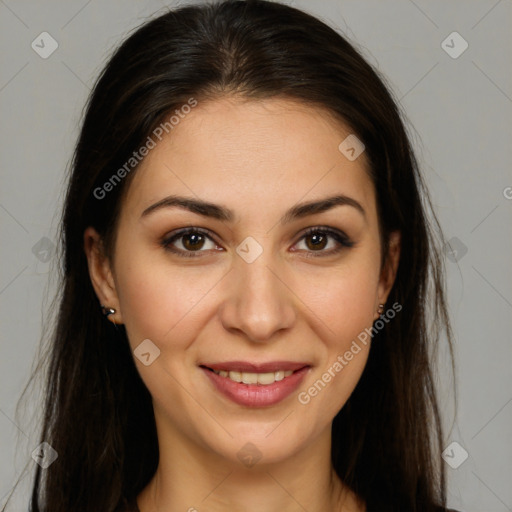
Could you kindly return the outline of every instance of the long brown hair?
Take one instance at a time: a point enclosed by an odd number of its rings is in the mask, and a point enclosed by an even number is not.
[[[401,254],[397,276],[387,301],[402,305],[402,312],[375,334],[367,365],[353,393],[332,424],[332,461],[339,478],[370,505],[381,511],[429,512],[446,503],[445,476],[441,456],[443,437],[434,381],[433,359],[444,327],[453,367],[452,336],[445,298],[442,235],[404,125],[404,115],[380,76],[344,37],[313,16],[277,2],[250,0],[181,7],[145,23],[119,46],[100,75],[89,99],[72,163],[61,226],[61,284],[57,300],[56,323],[45,360],[45,400],[40,442],[48,442],[60,455],[48,469],[36,468],[30,503],[32,512],[113,511],[139,494],[157,470],[159,452],[151,398],[136,369],[123,326],[115,327],[102,316],[89,276],[83,245],[83,230],[92,225],[103,238],[108,256],[112,256],[122,198],[136,170],[136,166],[101,199],[95,192],[140,148],[164,118],[193,97],[198,101],[232,94],[255,99],[275,97],[291,98],[328,109],[364,143],[376,192],[384,261],[390,231],[401,230]]]

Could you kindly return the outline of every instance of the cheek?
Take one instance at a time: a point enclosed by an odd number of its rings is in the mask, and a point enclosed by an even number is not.
[[[319,365],[298,397],[299,403],[307,410],[311,418],[321,418],[321,424],[332,420],[346,402],[358,383],[366,364],[370,350],[371,332],[375,310],[375,303],[378,278],[378,259],[360,254],[357,258],[349,259],[335,271],[325,273],[315,270],[314,274],[303,278],[301,292],[305,302],[322,325],[318,324],[317,333],[322,331],[321,360]]]
[[[371,261],[364,265],[364,261],[359,260],[359,263],[354,261],[328,272],[316,270],[303,274],[297,284],[298,295],[315,315],[325,325],[329,327],[328,333],[329,345],[335,346],[340,350],[363,330],[367,327],[372,325],[375,311],[378,272]]]
[[[189,339],[192,334],[185,332],[200,324],[194,320],[200,310],[200,304],[221,276],[213,272],[206,274],[198,268],[183,269],[161,261],[156,261],[143,253],[137,254],[132,253],[129,258],[120,258],[116,266],[116,284],[123,319],[131,344],[135,345],[144,339],[149,338],[157,344],[167,344],[173,337],[173,328],[179,327],[180,339]]]
[[[329,330],[322,328],[322,332],[326,333],[322,340],[320,364],[297,397],[300,407],[304,407],[308,417],[316,422],[319,430],[332,420],[343,407],[357,385],[364,370],[369,354],[371,339],[371,328],[373,321],[376,283],[373,277],[368,278],[369,273],[350,272],[339,276],[334,280],[327,282],[323,293],[317,293],[310,297],[315,304],[312,308]]]

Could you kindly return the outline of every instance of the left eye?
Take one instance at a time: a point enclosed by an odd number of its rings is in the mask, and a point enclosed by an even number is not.
[[[313,257],[330,255],[338,253],[344,248],[352,247],[354,244],[344,233],[325,227],[315,227],[307,230],[300,239],[301,242],[303,239],[306,246],[306,251],[320,254],[309,254],[308,257]],[[334,240],[333,246],[328,250],[324,250],[329,244],[329,239]]]
[[[179,256],[190,257],[196,257],[201,256],[198,253],[208,250],[219,250],[217,245],[210,236],[208,231],[198,228],[189,228],[180,231],[162,241],[162,246],[167,250]],[[307,230],[302,236],[298,242],[304,241],[306,248],[306,252],[317,253],[320,254],[311,254],[308,256],[321,256],[330,255],[339,252],[344,248],[352,247],[354,245],[344,233],[325,227],[315,227]],[[334,240],[332,247],[324,251],[329,245],[329,240]],[[210,242],[211,247],[205,247],[206,242]]]

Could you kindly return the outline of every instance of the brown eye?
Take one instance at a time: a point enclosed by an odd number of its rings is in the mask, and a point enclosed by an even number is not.
[[[304,251],[307,257],[317,257],[333,255],[341,251],[345,248],[349,248],[355,245],[343,232],[325,227],[314,227],[307,230],[302,237],[299,242],[304,241],[306,248]],[[330,245],[332,246],[327,250],[323,250]]]
[[[310,243],[306,242],[306,245],[312,250],[319,250],[324,249],[327,244],[328,238],[326,235],[321,232],[317,232],[306,236],[305,239],[311,241]]]
[[[198,228],[188,228],[175,233],[170,236],[165,238],[161,243],[164,249],[179,256],[192,257],[198,257],[209,250],[216,250],[218,247],[211,237],[208,232]],[[210,247],[207,246],[209,242]]]
[[[194,251],[202,248],[203,244],[204,246],[205,239],[204,235],[196,233],[191,233],[186,235],[182,235],[182,245],[188,250]]]

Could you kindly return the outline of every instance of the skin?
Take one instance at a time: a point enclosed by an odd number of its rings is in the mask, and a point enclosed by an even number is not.
[[[365,511],[365,505],[338,479],[330,465],[331,423],[356,386],[366,364],[370,345],[360,344],[362,350],[306,405],[298,403],[297,392],[308,390],[365,329],[378,317],[378,304],[385,303],[396,275],[400,250],[400,233],[392,233],[388,264],[380,269],[380,242],[374,187],[366,171],[365,154],[350,162],[337,148],[351,131],[325,111],[286,99],[242,101],[231,96],[198,104],[142,161],[123,201],[113,260],[102,256],[100,236],[90,227],[83,233],[92,284],[100,302],[117,310],[108,320],[125,324],[132,351],[147,338],[160,349],[160,356],[147,367],[135,356],[136,367],[152,396],[160,450],[160,463],[155,476],[137,499],[141,512],[204,511],[276,512]],[[298,390],[278,404],[261,408],[243,407],[222,396],[212,385],[198,364],[231,360],[264,361],[286,360],[306,362],[312,366]],[[197,198],[231,208],[237,217],[234,222],[216,220],[177,207],[160,209],[141,218],[142,211],[172,193]],[[280,218],[293,205],[343,193],[359,201],[367,215],[346,204],[281,225]],[[176,250],[200,253],[197,257],[181,257],[165,250],[160,242],[181,227],[202,227],[212,234],[201,244],[182,237],[173,241]],[[322,225],[344,232],[355,245],[343,248],[332,236],[318,248],[305,229]],[[250,264],[237,254],[236,247],[249,235],[262,246],[263,253]],[[252,467],[244,466],[236,455],[248,441],[256,446],[262,458]],[[341,252],[329,255],[329,250],[341,246]]]

